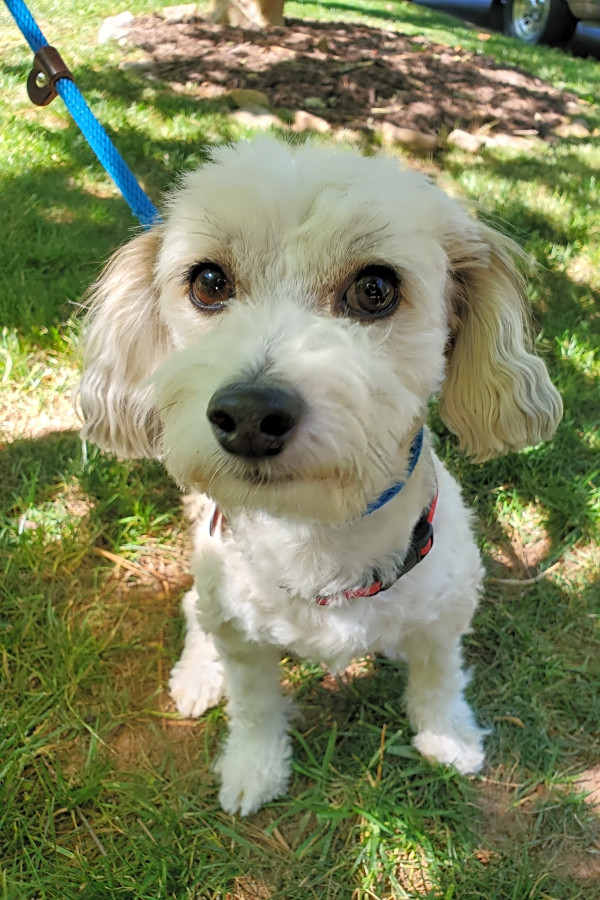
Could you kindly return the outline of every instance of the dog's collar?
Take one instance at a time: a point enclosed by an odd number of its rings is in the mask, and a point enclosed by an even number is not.
[[[378,510],[396,496],[403,488],[413,472],[419,460],[423,444],[424,432],[424,428],[421,427],[412,442],[409,453],[409,462],[406,477],[404,481],[398,481],[388,488],[374,501],[369,504],[362,516],[366,516]]]
[[[351,600],[358,598],[368,598],[387,590],[403,576],[410,571],[428,555],[433,545],[433,519],[437,503],[438,496],[437,491],[431,503],[424,511],[413,529],[409,547],[405,557],[400,567],[389,581],[384,582],[377,572],[373,573],[370,584],[347,590],[341,593],[345,600]],[[327,606],[331,601],[331,596],[318,595],[314,601],[321,606]]]

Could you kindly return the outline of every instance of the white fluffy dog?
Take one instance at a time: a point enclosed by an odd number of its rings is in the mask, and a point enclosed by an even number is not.
[[[461,667],[461,642],[478,600],[483,571],[458,486],[434,454],[425,422],[429,398],[440,390],[440,414],[467,453],[478,461],[549,438],[561,417],[561,402],[542,362],[531,352],[522,282],[514,262],[519,253],[512,242],[476,220],[421,174],[400,170],[393,160],[306,146],[295,149],[264,139],[214,151],[211,162],[184,177],[167,204],[165,220],[118,251],[94,289],[85,340],[85,369],[80,388],[85,438],[124,457],[157,456],[184,489],[208,495],[217,504],[195,528],[194,587],[183,600],[188,629],[183,654],[171,673],[170,688],[181,714],[195,717],[228,696],[229,733],[218,766],[222,779],[220,798],[224,810],[248,814],[286,790],[290,770],[287,702],[279,690],[279,660],[283,649],[340,671],[355,657],[377,652],[409,663],[406,709],[415,734],[414,745],[426,756],[468,773],[481,769],[483,736],[463,695],[467,678]]]

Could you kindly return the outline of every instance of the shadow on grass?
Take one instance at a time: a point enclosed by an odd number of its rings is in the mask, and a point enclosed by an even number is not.
[[[44,346],[53,343],[47,332],[75,317],[82,297],[111,252],[139,227],[75,123],[68,118],[57,125],[40,110],[38,118],[19,123],[28,157],[35,161],[22,173],[0,177],[3,209],[11,214],[11,227],[5,230],[0,253],[0,315],[3,326],[16,330],[23,337]],[[139,99],[144,86],[141,80],[116,68],[105,70],[100,92],[96,70],[83,69],[78,80],[92,108],[107,95],[123,120],[115,129],[103,123],[123,157],[150,197],[157,203],[181,171],[201,163],[214,140],[229,141],[240,134],[223,115],[215,122],[214,103],[200,104],[177,95],[167,85],[156,91],[151,107],[167,125],[175,118],[195,123],[184,134],[175,126],[170,137],[150,136],[142,127],[127,123],[127,106]],[[0,72],[21,72],[20,67],[0,66]]]
[[[119,461],[90,446],[88,462],[83,466],[80,439],[77,432],[57,432],[40,439],[19,439],[0,447],[0,515],[5,523],[4,540],[16,549],[20,541],[32,540],[36,547],[43,540],[46,526],[55,537],[61,536],[61,519],[80,518],[86,522],[84,532],[69,530],[69,539],[75,543],[85,538],[88,551],[93,544],[116,550],[126,541],[128,531],[143,534],[144,527],[152,527],[152,521],[165,522],[166,527],[181,516],[181,494],[160,464],[149,461]],[[85,554],[86,546],[79,548]]]
[[[14,329],[27,340],[32,339],[41,345],[52,344],[53,337],[48,337],[48,330],[67,322],[77,314],[82,295],[99,271],[100,267],[116,244],[126,237],[131,224],[123,201],[109,196],[100,198],[75,185],[76,173],[80,172],[80,160],[68,165],[49,164],[22,176],[1,180],[0,188],[6,207],[18,212],[0,250],[0,313],[4,327]]]

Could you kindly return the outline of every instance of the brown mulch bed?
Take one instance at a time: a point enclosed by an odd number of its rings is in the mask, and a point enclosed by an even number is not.
[[[571,119],[577,99],[518,69],[510,68],[456,46],[452,48],[359,23],[322,23],[296,19],[265,33],[218,26],[199,19],[171,24],[156,15],[139,16],[128,29],[128,41],[144,50],[148,60],[148,75],[190,90],[200,98],[213,98],[233,89],[248,88],[266,93],[272,108],[289,110],[308,109],[336,127],[370,130],[385,121],[422,132],[444,134],[458,127],[472,132],[485,126],[507,134],[548,137],[555,128]]]

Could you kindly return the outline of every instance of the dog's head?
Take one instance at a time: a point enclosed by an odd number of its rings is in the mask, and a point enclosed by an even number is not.
[[[158,456],[181,485],[208,492],[226,508],[245,506],[329,521],[360,513],[385,487],[405,474],[410,441],[425,417],[428,399],[441,388],[440,414],[468,454],[478,461],[551,437],[561,416],[561,403],[542,362],[531,353],[522,281],[515,261],[522,256],[514,244],[474,218],[420,174],[398,169],[395,161],[306,146],[296,149],[265,139],[215,151],[211,162],[186,176],[168,203],[164,223],[137,237],[116,254],[93,291],[85,338],[85,368],[80,387],[85,437],[123,456]]]

